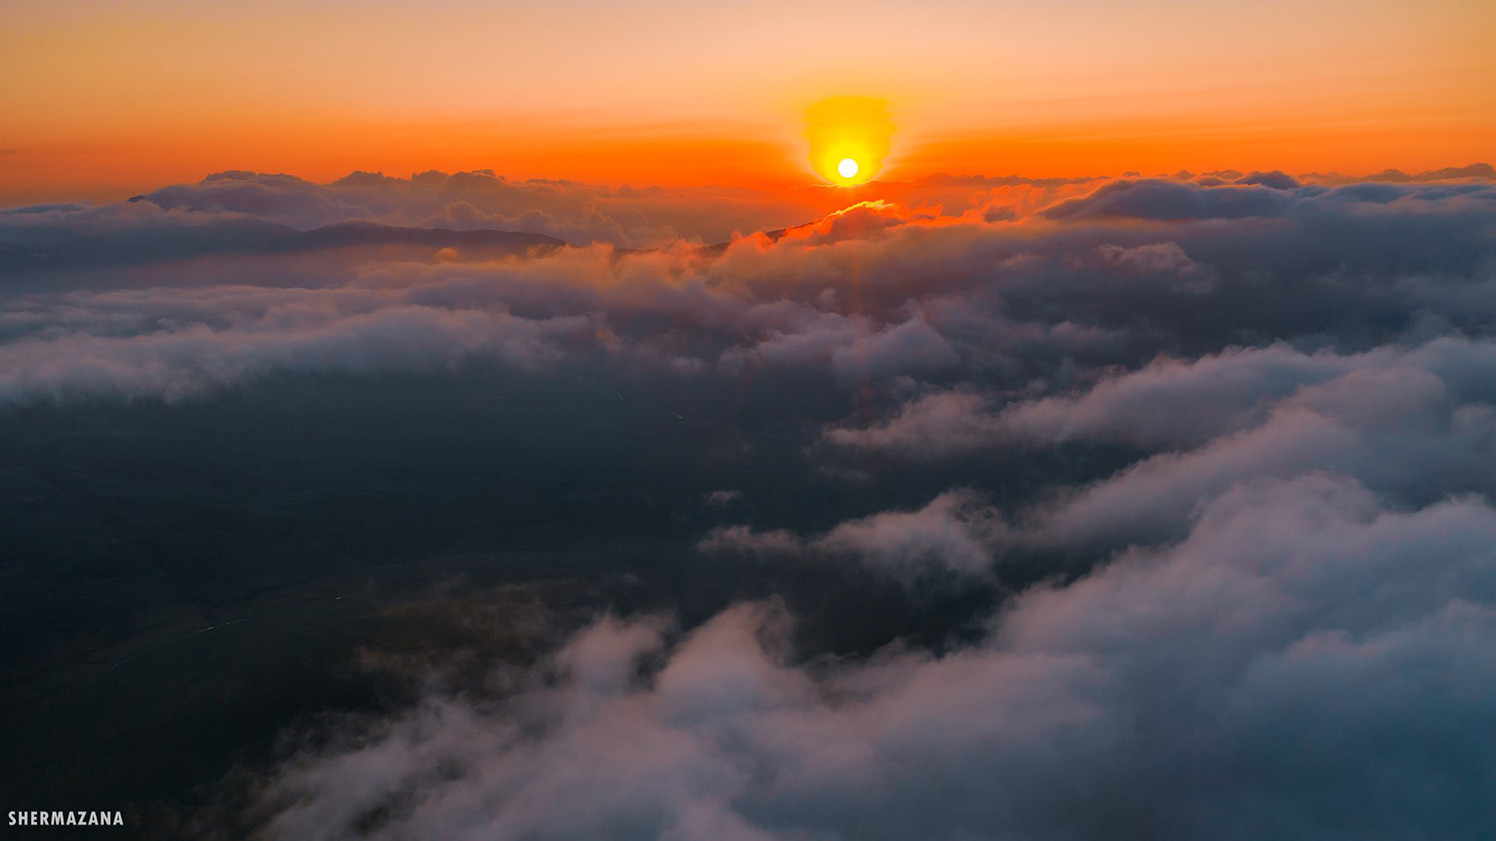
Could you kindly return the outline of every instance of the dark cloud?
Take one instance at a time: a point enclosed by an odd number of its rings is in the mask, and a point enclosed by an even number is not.
[[[1153,180],[1115,182],[1104,186],[1087,198],[1062,203],[1046,211],[1045,215],[1053,219],[1074,219],[1127,217],[1152,220],[1231,219],[1279,215],[1289,207],[1290,201],[1270,187],[1266,189],[1254,186],[1205,188],[1183,183]]]
[[[1258,185],[1281,190],[1293,190],[1302,186],[1298,180],[1280,171],[1254,172],[1234,182],[1240,185]]]
[[[799,223],[814,212],[802,203],[748,192],[593,187],[573,182],[541,180],[513,181],[486,170],[451,174],[431,171],[403,179],[376,173],[357,172],[329,184],[315,184],[292,176],[235,171],[213,174],[197,184],[168,187],[132,199],[172,210],[241,213],[302,230],[353,220],[397,226],[441,227],[465,230],[489,228],[545,235],[580,245],[599,242],[625,247],[656,246],[681,238],[710,242],[727,240],[734,231]]]
[[[0,211],[0,278],[30,272],[87,266],[114,267],[163,261],[207,253],[254,251],[295,233],[294,229],[243,214],[166,212],[152,205],[126,204],[95,206],[79,204],[55,204]]]
[[[1496,170],[1490,163],[1473,163],[1462,167],[1447,167],[1410,174],[1394,169],[1389,169],[1372,175],[1356,177],[1337,174],[1309,176],[1314,180],[1324,183],[1340,184],[1361,181],[1374,181],[1394,183],[1413,183],[1470,179],[1477,180],[1496,180]]]

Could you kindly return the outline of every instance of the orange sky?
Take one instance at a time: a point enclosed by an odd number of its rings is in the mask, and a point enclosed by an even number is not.
[[[957,0],[816,3],[557,0],[549,3],[347,1],[9,0],[0,14],[0,204],[80,198],[109,199],[225,169],[283,171],[325,181],[359,168],[404,175],[417,171],[489,168],[512,177],[550,177],[614,183],[774,185],[812,181],[803,134],[803,109],[822,97],[851,94],[886,98],[898,128],[883,178],[910,177],[936,171],[1050,176],[1234,168],[1369,172],[1391,167],[1415,170],[1496,159],[1496,4],[1488,0],[1233,2],[1057,0],[1045,4]]]

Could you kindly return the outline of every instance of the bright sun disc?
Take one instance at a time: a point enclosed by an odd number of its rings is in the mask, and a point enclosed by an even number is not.
[[[828,184],[840,187],[851,187],[867,183],[878,175],[890,151],[892,137],[895,129],[885,100],[868,97],[842,96],[822,100],[807,106],[805,137],[809,141],[808,156],[811,169]]]

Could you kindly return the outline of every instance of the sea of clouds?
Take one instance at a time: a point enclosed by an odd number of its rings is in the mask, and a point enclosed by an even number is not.
[[[906,509],[872,510],[812,532],[754,520],[730,488],[709,502],[743,517],[699,535],[699,564],[729,559],[853,567],[901,586],[915,605],[933,593],[985,588],[1000,594],[977,636],[932,649],[898,640],[860,657],[805,650],[793,644],[796,615],[775,598],[751,597],[689,628],[667,611],[599,617],[501,690],[479,695],[431,688],[419,704],[385,719],[347,721],[345,738],[292,756],[262,775],[266,837],[294,839],[927,839],[1480,838],[1496,817],[1496,423],[1496,183],[1483,167],[1363,181],[1307,180],[1269,173],[1062,181],[942,177],[870,188],[849,206],[825,189],[792,194],[603,188],[560,182],[511,182],[488,173],[355,176],[324,186],[285,176],[227,173],[111,206],[61,205],[0,210],[0,410],[203,400],[274,377],[307,373],[448,375],[474,360],[555,377],[600,372],[668,394],[744,378],[856,395],[852,416],[816,418],[790,398],[774,410],[799,421],[806,465],[849,489],[986,457],[1105,452],[1121,466],[1046,473],[963,482]],[[318,246],[298,233],[351,222],[460,231],[497,228],[537,235],[503,253],[365,229],[354,242]]]

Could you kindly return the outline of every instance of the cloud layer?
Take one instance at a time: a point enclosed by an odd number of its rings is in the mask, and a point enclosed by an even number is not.
[[[845,387],[895,379],[1044,389],[1073,385],[1068,377],[1109,364],[1133,366],[1159,353],[1199,354],[1274,337],[1303,346],[1366,349],[1395,338],[1430,338],[1450,329],[1479,330],[1496,307],[1488,222],[1496,191],[1484,183],[1281,188],[1250,186],[1203,187],[1189,182],[1117,182],[1033,216],[989,222],[991,195],[958,216],[881,201],[859,204],[781,234],[745,236],[709,250],[678,242],[657,251],[619,251],[608,245],[496,253],[488,243],[446,245],[385,228],[287,251],[259,241],[289,209],[322,207],[321,191],[367,190],[392,203],[427,181],[320,187],[295,181],[235,176],[114,208],[44,209],[0,217],[0,232],[14,251],[76,240],[107,251],[111,242],[216,242],[204,255],[179,248],[168,261],[103,253],[104,266],[19,275],[0,317],[0,400],[15,402],[89,394],[175,398],[263,372],[437,367],[478,354],[529,366],[596,351],[677,371],[825,371]],[[1162,188],[1206,209],[1165,223],[1147,208],[1114,208],[1116,196],[1149,196]],[[1278,202],[1224,228],[1208,208],[1265,190]]]
[[[6,283],[0,293],[0,413],[213,400],[281,377],[450,377],[490,369],[592,384],[657,409],[663,423],[706,422],[746,462],[761,458],[788,498],[827,500],[791,514],[703,469],[686,479],[693,574],[728,592],[719,611],[605,611],[538,662],[474,692],[424,685],[415,704],[382,717],[331,720],[333,738],[261,771],[256,798],[263,837],[291,839],[930,839],[1471,838],[1495,822],[1496,762],[1481,735],[1496,727],[1496,210],[1496,189],[1481,168],[1350,183],[1271,172],[1089,182],[937,177],[789,219],[824,200],[510,182],[487,173],[353,176],[330,185],[233,172],[110,207],[36,207],[0,213]],[[807,644],[804,623],[877,623],[878,617],[833,610],[841,593],[792,591],[796,579],[871,587],[947,633],[848,651]],[[940,613],[974,592],[975,631]],[[533,238],[460,235],[494,227]]]
[[[272,837],[346,838],[356,826],[375,838],[882,838],[1061,837],[1065,838],[1402,837],[1423,832],[1466,838],[1494,815],[1482,792],[1496,781],[1496,763],[1472,734],[1496,724],[1489,694],[1496,689],[1496,511],[1477,499],[1447,501],[1413,511],[1391,511],[1353,480],[1310,476],[1240,485],[1198,510],[1189,536],[1177,545],[1131,552],[1072,585],[1033,589],[1009,605],[980,644],[944,656],[894,651],[865,664],[794,663],[781,644],[783,616],[769,605],[741,605],[680,637],[662,635],[659,621],[602,619],[555,655],[553,682],[541,680],[490,709],[459,699],[435,699],[384,725],[356,749],[301,758],[278,777],[270,795],[285,804],[268,829]],[[854,544],[881,524],[861,522],[844,534]]]

